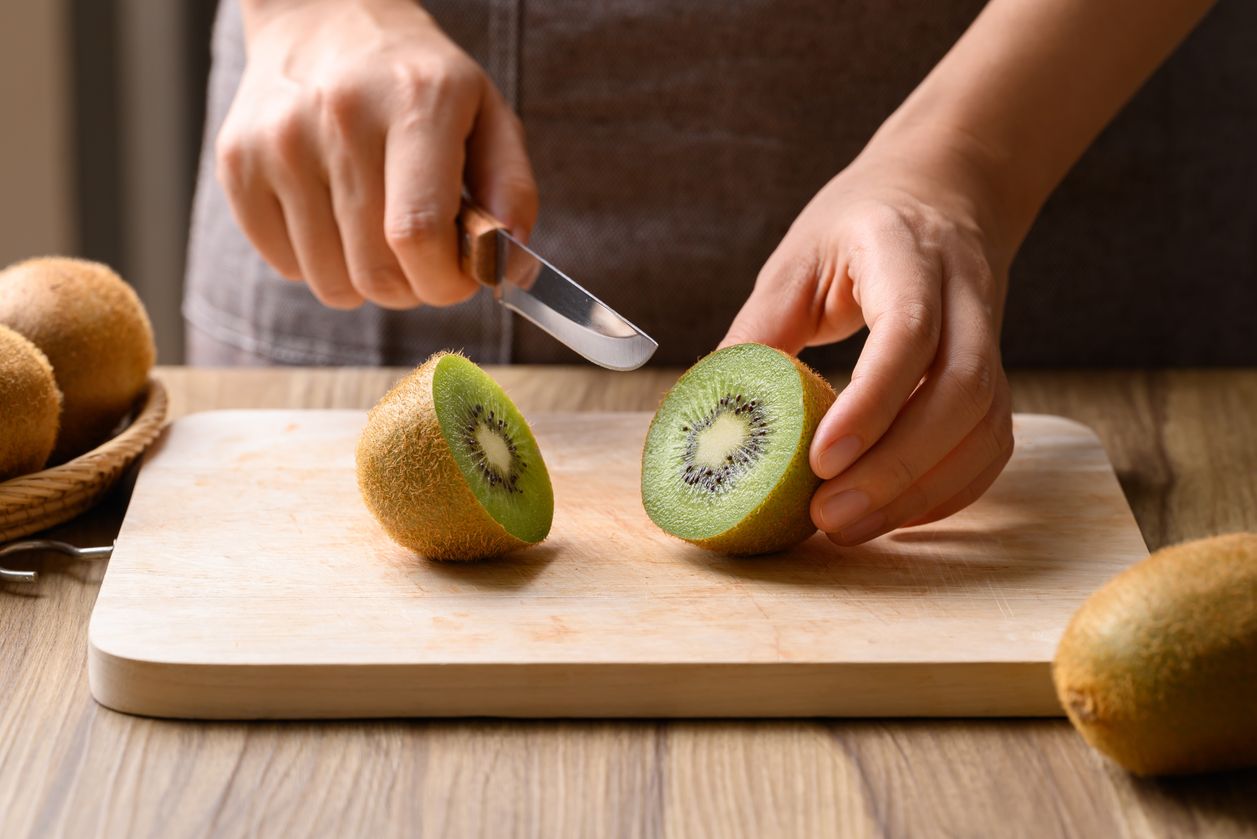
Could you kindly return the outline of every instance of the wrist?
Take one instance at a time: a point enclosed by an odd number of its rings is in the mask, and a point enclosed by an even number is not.
[[[948,209],[969,219],[979,231],[995,259],[1007,266],[1028,232],[1047,194],[1019,172],[1012,154],[956,121],[936,115],[917,115],[908,108],[909,102],[884,122],[860,155],[887,160],[925,180],[939,193],[946,195],[951,203]]]
[[[351,9],[355,6],[378,13],[386,10],[393,11],[400,8],[405,12],[427,15],[422,3],[415,0],[339,0],[240,0],[246,43],[251,40],[256,33],[273,21],[286,15],[301,10],[326,5],[328,12],[336,12]]]

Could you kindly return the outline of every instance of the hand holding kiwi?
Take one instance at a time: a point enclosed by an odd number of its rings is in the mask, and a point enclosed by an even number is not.
[[[811,467],[823,481],[812,508],[814,522],[836,543],[846,546],[867,542],[895,529],[945,518],[972,503],[992,485],[1013,453],[1011,398],[999,346],[1008,264],[1019,240],[1000,240],[1018,225],[989,223],[1007,215],[989,204],[981,183],[957,180],[955,162],[934,139],[908,149],[896,144],[894,132],[879,134],[848,167],[823,187],[804,208],[760,272],[753,289],[721,345],[758,341],[792,353],[845,339],[867,326],[868,334],[848,385],[818,426],[810,451]]]

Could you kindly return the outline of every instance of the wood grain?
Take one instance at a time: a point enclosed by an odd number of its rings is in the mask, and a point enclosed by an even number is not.
[[[1251,836],[1257,827],[1257,771],[1158,781],[1134,780],[1087,748],[1064,721],[745,721],[185,723],[133,718],[101,708],[89,697],[86,678],[87,621],[104,568],[51,555],[25,564],[46,574],[36,589],[0,587],[0,833],[6,836],[614,836],[1156,836]],[[1019,373],[1012,376],[1016,410],[1068,415],[1098,430],[1150,548],[1222,530],[1257,529],[1257,370],[1203,372]],[[173,412],[239,407],[368,408],[402,371],[364,370],[192,371],[174,368],[159,371],[171,392]],[[676,373],[603,374],[592,369],[493,370],[525,411],[651,409]],[[100,544],[116,534],[127,499],[117,491],[106,506],[55,533],[79,544]]]
[[[841,551],[820,535],[774,557],[722,558],[667,536],[648,520],[639,500],[640,448],[651,416],[648,412],[534,413],[530,418],[555,486],[556,523],[545,544],[493,561],[472,564],[428,562],[390,541],[360,500],[354,473],[354,449],[366,418],[358,411],[217,411],[178,420],[155,447],[139,478],[89,629],[89,678],[95,698],[113,709],[155,716],[209,718],[456,716],[588,717],[833,716],[1057,716],[1049,666],[1060,634],[1086,595],[1147,552],[1098,439],[1082,425],[1054,416],[1020,415],[1014,419],[1019,451],[983,500],[943,522]]]

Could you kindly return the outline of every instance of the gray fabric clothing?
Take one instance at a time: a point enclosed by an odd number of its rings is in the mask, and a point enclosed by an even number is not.
[[[721,2],[530,0],[442,0],[424,3],[453,38],[485,66],[525,122],[543,207],[533,246],[660,341],[655,363],[687,365],[714,346],[745,299],[762,264],[811,195],[847,163],[974,18],[982,2],[911,3],[852,0],[728,0]],[[1014,266],[1003,344],[1008,365],[1076,365],[1256,363],[1257,265],[1257,53],[1251,49],[1257,5],[1226,0],[1103,135],[1048,204]],[[477,362],[576,362],[577,357],[530,325],[509,317],[484,294],[461,306],[396,313],[368,305],[351,313],[323,309],[303,285],[281,280],[260,260],[237,228],[212,171],[212,146],[243,69],[243,39],[236,0],[224,0],[216,31],[205,148],[195,209],[184,312],[198,339],[189,343],[192,363],[224,358],[312,364],[415,364],[436,348],[461,347]],[[860,349],[859,338],[805,355],[819,366],[849,363]]]

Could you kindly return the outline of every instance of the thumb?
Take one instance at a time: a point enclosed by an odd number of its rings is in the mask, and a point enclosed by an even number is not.
[[[467,186],[474,200],[507,226],[513,237],[526,242],[535,223],[538,210],[537,187],[525,146],[522,124],[487,78],[483,100],[468,142],[468,157],[466,171]]]
[[[812,312],[816,279],[808,261],[780,258],[778,250],[765,264],[750,295],[734,319],[719,348],[741,343],[755,342],[770,345],[793,355],[806,347],[814,335],[816,318]]]

